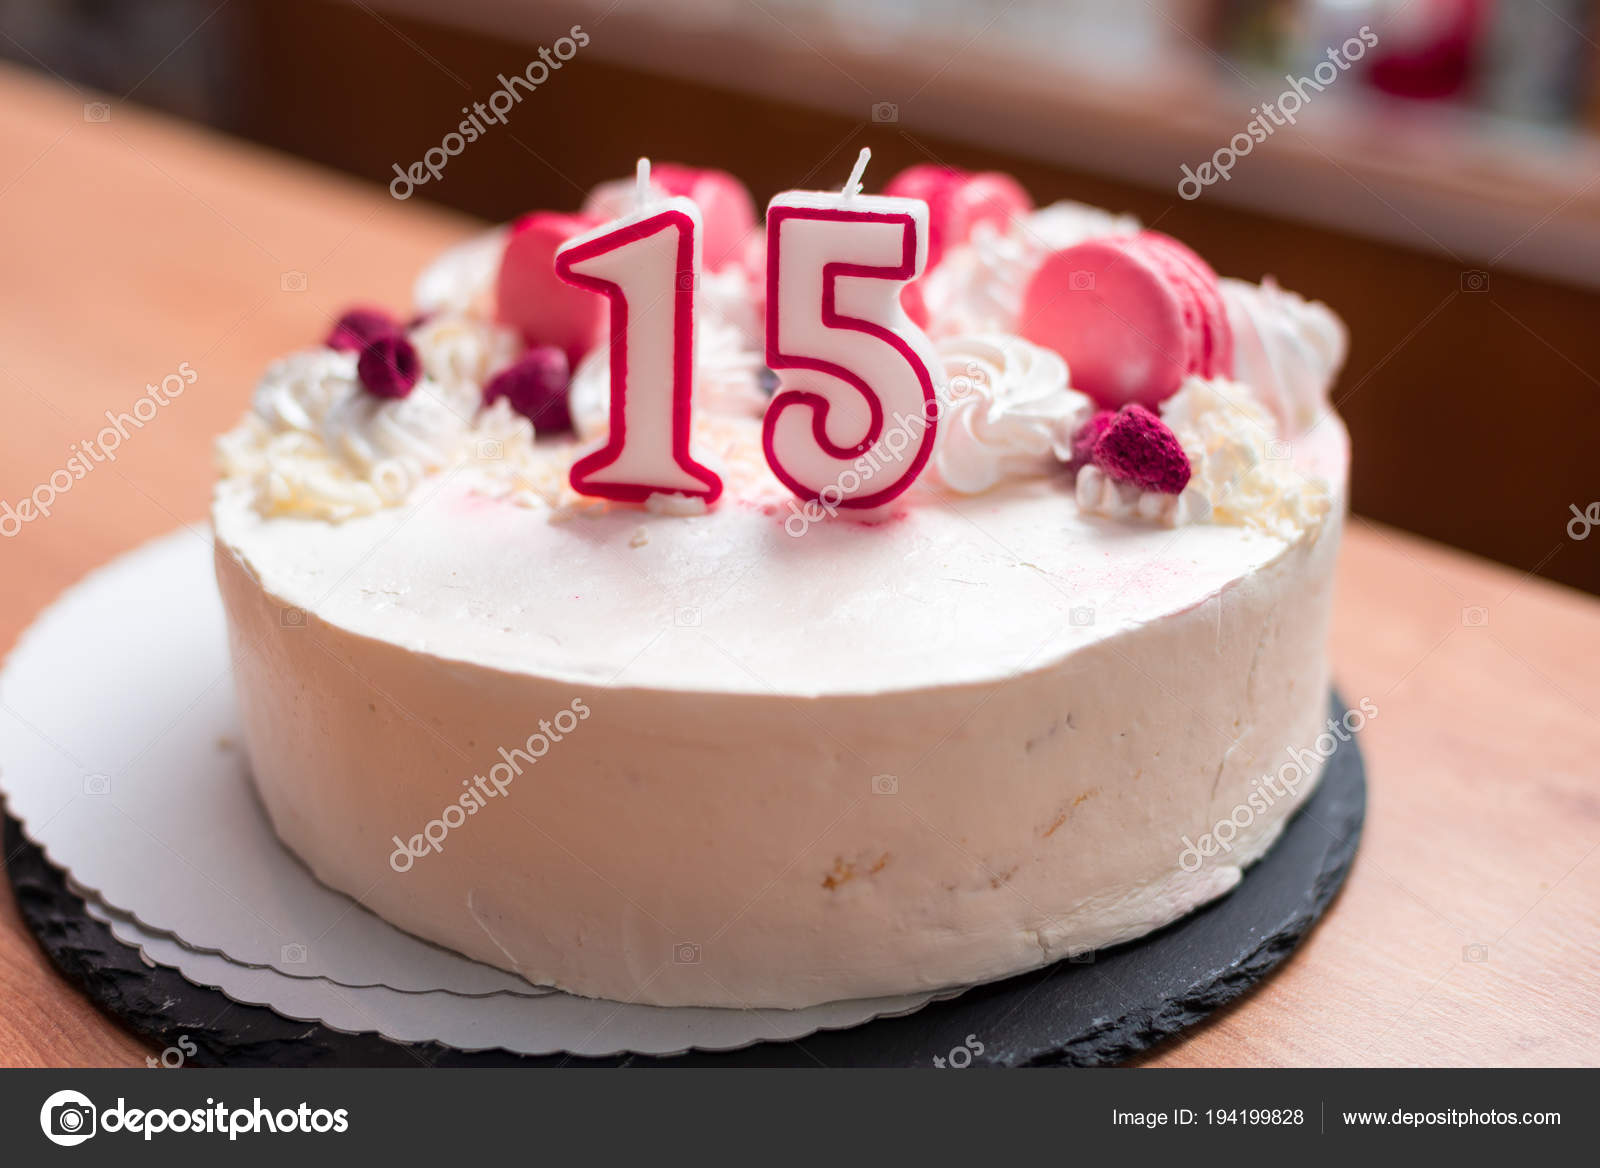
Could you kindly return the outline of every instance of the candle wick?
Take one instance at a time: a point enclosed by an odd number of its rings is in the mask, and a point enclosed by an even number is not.
[[[650,160],[646,157],[642,157],[637,160],[636,171],[636,200],[638,208],[642,210],[652,202],[652,192],[650,180]]]
[[[852,198],[862,191],[862,179],[865,168],[871,156],[870,147],[863,147],[860,152],[842,192],[845,198]]]

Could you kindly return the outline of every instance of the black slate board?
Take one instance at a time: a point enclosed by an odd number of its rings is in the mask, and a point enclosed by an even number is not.
[[[694,1053],[668,1058],[625,1056],[597,1059],[519,1056],[500,1051],[467,1053],[437,1044],[398,1045],[372,1032],[351,1034],[284,1018],[267,1008],[234,1003],[216,990],[196,986],[171,969],[151,966],[84,912],[83,903],[8,815],[3,828],[7,867],[23,917],[58,969],[100,1007],[157,1048],[181,1048],[194,1065],[322,1066],[934,1066],[937,1058],[965,1065],[969,1035],[983,1050],[969,1059],[972,1066],[1106,1066],[1127,1060],[1250,990],[1286,958],[1331,903],[1353,861],[1365,814],[1365,773],[1354,741],[1341,744],[1329,761],[1319,788],[1274,846],[1227,897],[1143,939],[978,988],[905,1017],[880,1019],[849,1030],[819,1033],[795,1042],[765,1043],[727,1053]],[[1341,716],[1345,707],[1334,695],[1332,713]]]

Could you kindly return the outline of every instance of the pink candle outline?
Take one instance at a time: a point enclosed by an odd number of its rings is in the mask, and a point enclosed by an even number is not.
[[[783,205],[769,208],[767,219],[768,256],[765,359],[772,370],[795,368],[830,374],[852,386],[866,398],[871,418],[867,435],[853,447],[841,447],[827,437],[825,426],[830,403],[821,395],[805,390],[781,390],[770,402],[763,422],[763,450],[774,475],[804,501],[819,501],[822,493],[799,482],[781,464],[775,450],[773,433],[778,415],[792,404],[811,407],[813,436],[822,450],[837,459],[859,457],[874,445],[884,429],[882,400],[859,376],[831,361],[782,353],[779,331],[778,293],[781,257],[781,225],[788,219],[889,222],[901,223],[904,235],[903,257],[899,265],[886,267],[835,261],[823,265],[821,317],[824,325],[874,335],[895,349],[914,371],[923,392],[925,424],[921,442],[905,471],[895,482],[874,494],[838,500],[838,506],[868,509],[888,503],[911,487],[931,457],[937,425],[937,397],[931,371],[899,333],[873,322],[840,314],[836,304],[836,281],[841,276],[861,276],[907,282],[915,278],[918,242],[915,219],[908,213],[863,211]]]
[[[719,500],[724,484],[715,472],[694,460],[689,451],[692,412],[695,294],[699,276],[694,263],[695,225],[692,218],[680,210],[670,208],[556,252],[555,272],[564,282],[607,297],[610,308],[609,338],[610,428],[605,445],[574,462],[568,480],[578,493],[624,502],[643,503],[654,493],[700,498],[709,506]],[[628,362],[627,330],[629,307],[627,296],[617,282],[575,272],[571,266],[674,227],[679,231],[674,286],[674,343],[671,453],[678,468],[704,485],[703,491],[690,491],[677,486],[589,481],[591,477],[621,459],[627,440],[626,409]]]

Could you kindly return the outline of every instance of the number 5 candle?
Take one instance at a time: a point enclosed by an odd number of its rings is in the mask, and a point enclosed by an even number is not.
[[[637,209],[563,244],[555,253],[555,271],[563,281],[607,297],[609,304],[610,431],[605,446],[575,462],[569,480],[577,492],[628,502],[645,502],[652,494],[677,494],[714,502],[722,492],[721,478],[691,457],[689,450],[694,351],[695,302],[701,265],[702,220],[696,204],[684,197],[657,199],[650,185],[648,159],[639,159]]]
[[[866,509],[882,506],[906,490],[921,472],[932,452],[938,412],[934,371],[938,366],[931,344],[900,306],[900,289],[923,272],[928,254],[928,207],[922,200],[860,195],[860,179],[871,152],[863,148],[842,193],[791,191],[776,196],[768,206],[766,363],[779,374],[780,386],[764,417],[764,449],[773,473],[800,497],[833,506]]]

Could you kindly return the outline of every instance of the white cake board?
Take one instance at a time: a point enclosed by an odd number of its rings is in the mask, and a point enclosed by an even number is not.
[[[172,939],[147,932],[130,919],[113,913],[90,897],[84,903],[89,916],[108,925],[117,940],[139,949],[145,960],[176,970],[191,983],[218,990],[233,1001],[267,1007],[290,1019],[319,1023],[347,1033],[375,1032],[401,1043],[437,1042],[465,1052],[496,1049],[529,1055],[569,1054],[596,1057],[627,1053],[668,1056],[689,1050],[726,1051],[762,1041],[785,1041],[920,1009],[931,999],[928,995],[834,1003],[801,1011],[655,1007],[584,998],[556,991],[534,996],[501,993],[470,997],[456,994],[400,992],[383,987],[347,987],[323,979],[289,978],[271,969],[240,966],[218,956],[194,952]]]
[[[196,982],[298,1019],[324,1021],[338,1030],[375,1030],[404,1042],[433,1039],[470,1050],[497,1046],[523,1053],[671,1053],[688,1049],[719,1050],[837,1028],[921,1008],[934,994],[828,1004],[799,1011],[672,1009],[584,999],[542,988],[404,933],[323,884],[279,844],[253,791],[240,745],[222,611],[213,579],[210,541],[186,529],[145,545],[91,574],[63,595],[25,632],[0,674],[0,793],[25,833],[111,921],[118,937]]]

